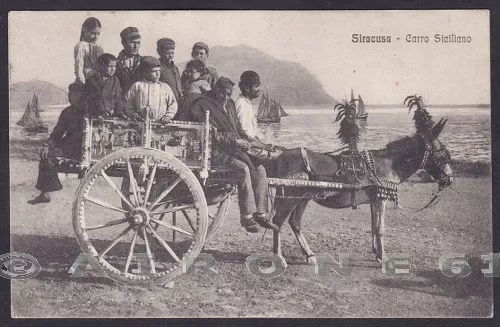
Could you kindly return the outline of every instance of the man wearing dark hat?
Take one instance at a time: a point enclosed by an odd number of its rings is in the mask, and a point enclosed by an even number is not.
[[[182,94],[181,87],[181,82],[180,73],[178,67],[174,63],[175,42],[168,38],[163,38],[157,41],[157,51],[160,56],[161,70],[161,74],[160,81],[168,84],[172,90],[178,103],[180,102]]]
[[[34,199],[28,201],[29,204],[47,203],[50,202],[50,197],[49,192],[57,191],[63,188],[58,177],[58,161],[56,157],[64,157],[76,160],[80,160],[83,152],[83,140],[84,118],[86,114],[85,105],[85,89],[83,85],[76,83],[69,85],[69,92],[68,96],[70,105],[61,112],[57,123],[47,141],[43,144],[40,155],[39,169],[36,188],[41,191],[40,195]]]
[[[199,41],[201,42],[196,42],[193,46],[191,56],[192,54],[192,59],[197,59],[202,61],[205,63],[208,58],[209,54],[209,48],[206,43]],[[219,78],[216,69],[207,65],[206,72],[202,74],[201,78],[207,80],[211,87],[211,89],[215,89],[215,84]],[[181,85],[183,85],[188,78],[186,74],[186,70],[184,70],[181,77]]]
[[[241,93],[239,97],[235,100],[235,105],[237,117],[242,129],[249,138],[254,139],[257,137],[258,131],[258,125],[254,114],[252,101],[259,97],[261,83],[259,75],[253,71],[246,71],[241,74],[239,85]]]
[[[138,69],[141,58],[139,51],[141,43],[141,37],[137,28],[135,27],[126,27],[120,34],[123,49],[119,54],[117,58],[117,62],[116,75],[119,79],[123,94],[126,94],[131,85],[140,79],[140,75]]]
[[[216,143],[212,150],[212,165],[217,166],[230,167],[235,170],[239,178],[238,189],[238,196],[240,211],[240,223],[248,232],[255,233],[259,231],[256,221],[267,221],[268,217],[267,190],[267,182],[265,168],[257,161],[247,155],[244,150],[251,148],[253,144],[242,131],[238,122],[234,103],[231,96],[234,83],[226,77],[220,77],[213,90],[209,91],[193,101],[189,109],[189,113],[192,119],[199,122],[205,122],[205,111],[210,111],[210,124],[217,129],[215,136]]]

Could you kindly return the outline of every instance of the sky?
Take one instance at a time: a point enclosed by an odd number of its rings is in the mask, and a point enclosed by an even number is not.
[[[385,104],[400,103],[409,94],[421,94],[428,104],[459,104],[490,103],[489,11],[449,10],[445,11],[162,11],[133,11],[9,12],[9,59],[11,83],[34,79],[45,80],[65,89],[74,79],[74,46],[79,40],[81,25],[87,17],[96,17],[103,23],[99,42],[105,51],[117,55],[122,48],[119,35],[120,31],[127,26],[136,26],[142,34],[141,55],[156,55],[156,41],[164,36],[176,40],[176,62],[189,61],[192,44],[200,40],[210,45],[234,46],[245,43],[279,59],[300,63],[317,77],[327,93],[339,100],[350,94],[351,87],[362,96],[366,104]],[[352,34],[373,35],[390,35],[392,43],[352,43]],[[471,43],[434,43],[434,34],[471,36]],[[407,34],[429,37],[429,43],[411,43],[406,41]]]

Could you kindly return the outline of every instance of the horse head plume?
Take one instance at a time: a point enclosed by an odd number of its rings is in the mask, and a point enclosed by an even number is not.
[[[440,121],[439,126],[435,124],[429,112],[425,109],[425,105],[422,96],[415,95],[411,95],[405,98],[404,103],[409,109],[409,114],[414,107],[416,107],[413,118],[417,132],[417,133],[425,137],[429,140],[435,139],[439,134],[444,126],[444,122]]]
[[[359,129],[357,125],[355,120],[356,112],[355,100],[348,101],[345,98],[342,102],[335,105],[334,109],[339,111],[334,122],[341,121],[339,130],[337,134],[339,138],[342,143],[349,146],[351,152],[356,153],[358,152],[357,145],[359,141]]]

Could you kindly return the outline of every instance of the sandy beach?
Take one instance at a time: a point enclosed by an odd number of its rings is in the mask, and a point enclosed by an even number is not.
[[[283,236],[283,250],[289,266],[282,275],[272,279],[254,276],[246,269],[245,260],[251,254],[272,252],[272,233],[248,234],[239,226],[237,205],[234,198],[224,224],[213,239],[206,243],[203,253],[211,254],[217,261],[212,274],[190,273],[177,278],[173,282],[149,288],[120,285],[101,277],[71,278],[68,271],[80,253],[73,231],[71,219],[71,206],[79,180],[71,175],[62,181],[65,187],[63,191],[53,193],[51,204],[29,205],[25,202],[39,194],[34,187],[37,171],[37,161],[11,152],[11,251],[27,253],[37,258],[43,269],[34,279],[12,281],[12,316],[17,317],[486,317],[492,314],[492,279],[483,277],[480,255],[490,253],[492,248],[491,205],[491,178],[466,172],[463,167],[452,188],[448,189],[441,202],[430,209],[415,214],[395,209],[389,203],[386,220],[386,253],[409,253],[412,265],[408,276],[386,276],[371,251],[369,206],[361,206],[356,210],[349,209],[331,210],[312,203],[307,207],[303,221],[303,232],[315,254],[348,254],[352,274],[341,277],[332,271],[325,275],[315,275],[313,267],[308,265],[290,228],[286,226]],[[399,196],[406,210],[416,209],[423,206],[437,186],[433,184],[406,183],[400,186]],[[470,275],[462,278],[445,276],[439,269],[439,258],[448,253],[466,253],[472,270]]]

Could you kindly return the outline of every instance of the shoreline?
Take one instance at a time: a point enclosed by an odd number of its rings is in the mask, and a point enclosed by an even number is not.
[[[11,139],[9,142],[9,163],[12,164],[12,161],[39,161],[39,150],[46,139]],[[452,160],[451,165],[455,176],[460,177],[492,177],[492,166],[491,162],[468,160],[464,160]]]

